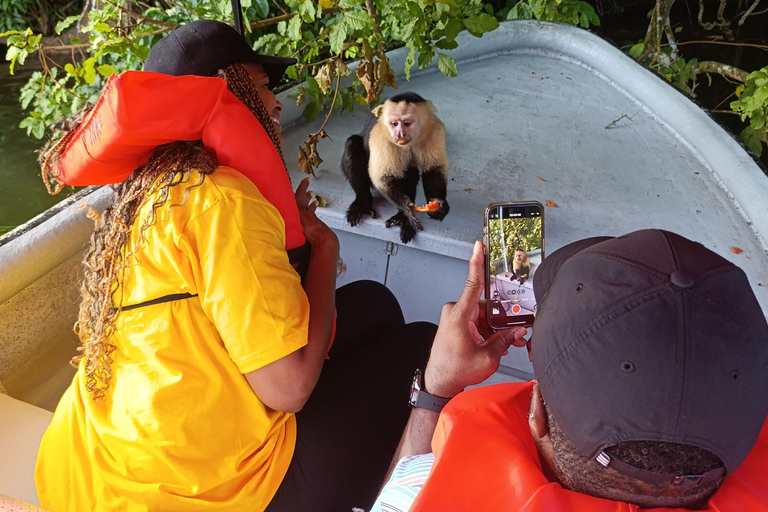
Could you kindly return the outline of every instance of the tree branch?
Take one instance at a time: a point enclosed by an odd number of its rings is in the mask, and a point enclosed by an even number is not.
[[[696,73],[715,73],[723,76],[743,83],[749,73],[748,72],[734,66],[714,61],[702,61],[691,70]]]
[[[761,0],[755,0],[753,3],[747,10],[740,19],[738,23],[739,26],[743,25],[743,24],[748,16],[749,17],[753,12]]]
[[[643,52],[638,59],[639,61],[654,60],[658,58],[661,52],[661,40],[674,0],[656,0],[654,7],[649,14],[650,21],[644,42],[644,48]]]

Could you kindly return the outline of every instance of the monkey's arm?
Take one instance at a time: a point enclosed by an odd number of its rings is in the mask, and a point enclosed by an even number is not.
[[[368,151],[365,146],[363,135],[352,135],[346,141],[344,153],[342,157],[341,167],[355,194],[355,199],[347,210],[346,217],[351,226],[358,224],[363,215],[369,214],[375,219],[376,213],[372,205],[371,182],[368,171]]]
[[[423,188],[427,202],[436,201],[439,205],[437,211],[427,213],[432,219],[441,220],[448,214],[450,208],[446,199],[447,193],[447,176],[449,161],[447,155],[445,139],[445,130],[441,122],[437,121],[431,136],[426,142],[420,156],[420,164],[422,171]]]

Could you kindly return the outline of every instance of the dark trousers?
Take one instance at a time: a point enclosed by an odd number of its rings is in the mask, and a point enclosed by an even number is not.
[[[273,500],[267,508],[267,512],[350,512],[353,507],[370,509],[384,480],[388,468],[409,416],[408,396],[415,368],[424,368],[436,330],[435,324],[419,322],[406,325],[397,300],[385,286],[372,281],[358,281],[338,289],[336,294],[337,328],[335,340],[316,387],[304,408],[296,415],[298,432],[295,452],[287,473]]]

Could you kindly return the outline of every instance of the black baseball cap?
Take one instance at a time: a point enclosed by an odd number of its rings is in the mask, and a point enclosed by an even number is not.
[[[585,456],[645,482],[695,485],[733,472],[743,461],[755,443],[768,413],[768,324],[743,270],[700,244],[670,232],[655,229],[634,232],[624,236],[590,238],[567,245],[543,260],[535,275],[534,289],[538,307],[532,343],[532,360],[542,395],[565,434]],[[669,475],[643,470],[609,455],[604,450],[625,441],[655,441],[693,445],[709,451],[721,459],[725,466],[702,475]]]
[[[268,88],[272,89],[277,85],[288,67],[296,63],[296,59],[257,54],[246,42],[235,29],[222,22],[211,20],[197,20],[176,28],[167,36],[156,43],[150,51],[144,65],[144,70],[176,76],[186,75],[213,76],[221,69],[235,63],[256,63],[263,67],[269,78]]]

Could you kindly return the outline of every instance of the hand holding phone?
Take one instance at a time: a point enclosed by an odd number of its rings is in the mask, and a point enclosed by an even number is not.
[[[519,326],[528,327],[533,325],[534,313],[537,307],[533,289],[533,282],[536,270],[543,258],[544,246],[543,205],[532,200],[531,202],[492,203],[486,208],[484,218],[485,268],[485,283],[486,315],[489,326],[495,330]]]

